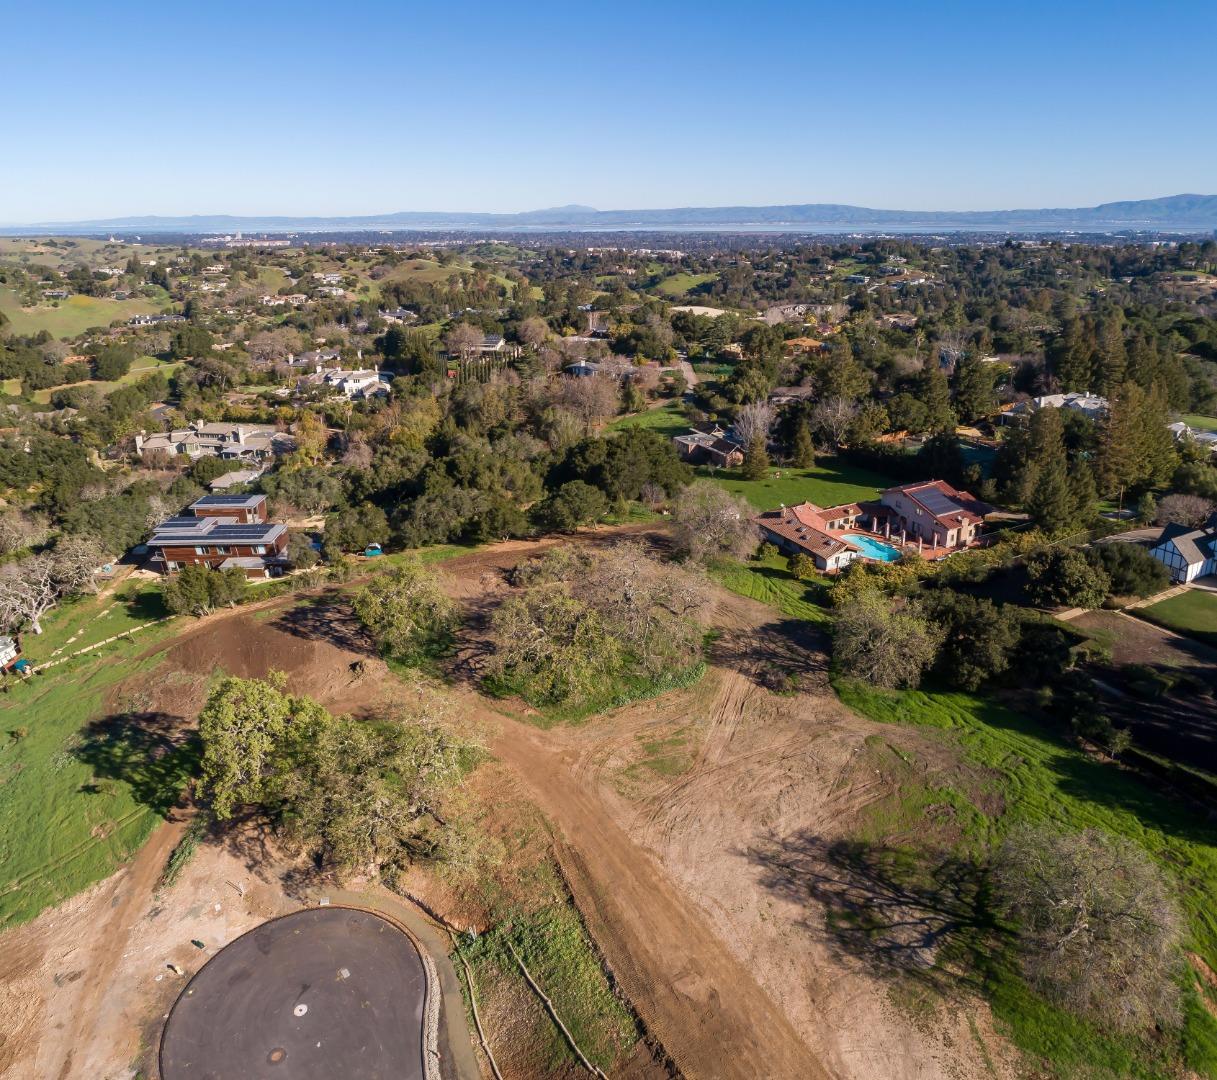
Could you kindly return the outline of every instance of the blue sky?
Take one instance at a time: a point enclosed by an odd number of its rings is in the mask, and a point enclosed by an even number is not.
[[[1217,30],[1217,2],[921,3],[722,3],[508,4],[324,3],[97,4],[68,0],[54,5],[6,5],[4,21],[4,96],[0,103],[0,223],[153,213],[352,214],[411,209],[514,211],[576,202],[607,208],[832,201],[892,208],[971,209],[1086,205],[1117,199],[1217,190],[1217,113],[1206,93]]]

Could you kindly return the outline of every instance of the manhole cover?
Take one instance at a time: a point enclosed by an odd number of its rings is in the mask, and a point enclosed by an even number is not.
[[[302,1003],[295,1006],[293,1012],[296,1017],[300,1017],[306,1014],[308,1010],[308,1005]]]

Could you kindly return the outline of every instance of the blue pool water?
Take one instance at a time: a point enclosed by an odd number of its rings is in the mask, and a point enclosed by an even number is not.
[[[856,533],[848,533],[845,537],[846,541],[861,550],[863,557],[879,561],[890,562],[900,559],[900,552],[896,547],[867,535]]]

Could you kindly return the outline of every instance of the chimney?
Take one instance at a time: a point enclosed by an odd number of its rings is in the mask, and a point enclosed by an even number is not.
[[[135,448],[137,453],[142,453],[144,442],[144,435],[142,431],[141,433],[135,435]]]

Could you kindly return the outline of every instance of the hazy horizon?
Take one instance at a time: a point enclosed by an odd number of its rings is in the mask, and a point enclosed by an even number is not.
[[[0,130],[10,151],[0,186],[0,221],[13,224],[200,212],[255,216],[349,216],[406,211],[511,213],[570,203],[615,209],[828,203],[935,211],[1084,206],[1209,189],[1217,168],[1217,141],[1196,116],[1196,44],[1217,32],[1217,7],[1029,3],[1014,14],[949,3],[928,12],[880,3],[861,21],[850,11],[767,0],[741,14],[702,8],[693,17],[639,3],[616,7],[611,18],[543,2],[520,10],[474,3],[452,13],[374,2],[349,12],[273,2],[253,8],[221,2],[203,9],[97,9],[74,0],[57,9],[53,37],[36,8],[15,9],[6,22],[9,101]]]

